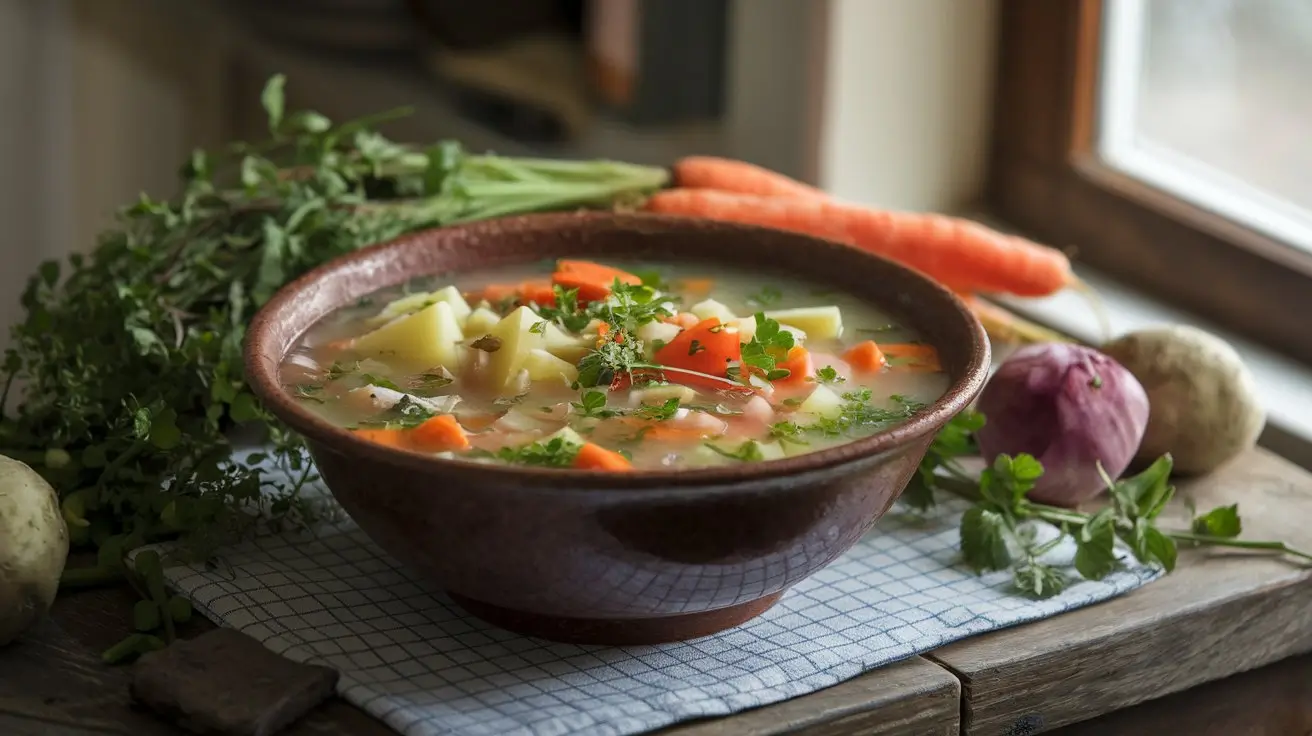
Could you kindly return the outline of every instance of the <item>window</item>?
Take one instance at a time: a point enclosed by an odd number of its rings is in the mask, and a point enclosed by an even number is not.
[[[1003,0],[999,69],[989,200],[997,214],[1056,246],[1074,246],[1078,260],[1306,362],[1312,362],[1312,322],[1305,316],[1312,298],[1312,118],[1312,2],[1298,0]]]

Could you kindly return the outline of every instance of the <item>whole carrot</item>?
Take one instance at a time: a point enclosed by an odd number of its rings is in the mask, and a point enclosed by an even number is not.
[[[829,197],[824,191],[763,167],[740,160],[710,156],[688,156],[678,160],[672,168],[675,187],[706,189],[755,195],[804,199],[823,199]]]
[[[809,199],[769,197],[704,189],[679,188],[660,191],[647,199],[646,208],[650,212],[752,224],[808,234],[852,245],[916,269],[957,291],[1006,293],[1021,296],[1048,296],[1066,287],[1084,288],[1071,271],[1069,259],[1059,251],[958,218],[937,214],[887,211],[818,198]]]

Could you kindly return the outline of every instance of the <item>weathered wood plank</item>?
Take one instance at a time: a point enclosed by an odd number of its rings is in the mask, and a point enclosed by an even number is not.
[[[1155,736],[1166,733],[1196,736],[1312,736],[1312,655],[1303,655],[1257,670],[1244,673],[1091,720],[1058,729],[1052,736]]]
[[[661,732],[670,736],[775,736],[784,734],[814,736],[953,736],[959,733],[961,684],[945,670],[919,657],[914,657],[815,693],[732,716],[680,725]]]
[[[952,670],[962,681],[964,692],[962,732],[972,736],[1038,732],[1089,719],[1312,650],[1312,568],[1265,556],[1189,550],[1174,573],[1126,596],[1050,619],[965,640],[935,651],[930,657]],[[1238,502],[1245,521],[1245,538],[1283,540],[1301,549],[1312,549],[1312,475],[1265,451],[1256,449],[1209,476],[1180,484],[1180,497],[1192,497],[1200,509]],[[1177,500],[1163,517],[1163,525],[1184,526],[1183,503]]]

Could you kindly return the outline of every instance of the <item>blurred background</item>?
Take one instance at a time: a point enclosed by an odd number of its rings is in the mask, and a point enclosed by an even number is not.
[[[265,137],[258,92],[270,74],[287,74],[288,108],[310,107],[337,120],[412,105],[414,115],[384,127],[394,137],[417,142],[455,137],[471,149],[664,163],[689,152],[738,156],[828,187],[843,197],[914,209],[948,209],[973,200],[982,185],[997,4],[991,0],[428,0],[0,0],[0,265],[0,326],[16,318],[16,292],[41,258],[90,247],[115,210],[145,191],[163,197],[174,190],[175,173],[192,148]]]

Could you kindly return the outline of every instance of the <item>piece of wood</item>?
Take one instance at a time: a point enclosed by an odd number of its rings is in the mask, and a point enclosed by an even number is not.
[[[179,639],[163,649],[142,655],[133,666],[129,690],[134,698],[172,722],[198,733],[231,734],[235,736],[273,736],[334,695],[339,673],[328,667],[298,663],[266,648],[261,642],[234,629],[220,628],[188,640]]]
[[[1257,670],[1245,673],[1146,703],[1092,720],[1058,729],[1052,732],[1053,736],[1155,736],[1168,733],[1192,736],[1312,736],[1312,655],[1303,655]]]
[[[1185,550],[1175,572],[1125,596],[1045,620],[964,640],[936,650],[929,656],[959,676],[964,687],[962,732],[973,736],[1038,732],[1089,719],[1312,650],[1312,567],[1275,557],[1236,552]],[[1312,549],[1312,475],[1259,448],[1243,455],[1211,475],[1180,484],[1176,499],[1161,519],[1162,527],[1184,528],[1183,497],[1193,498],[1201,511],[1238,501],[1246,539],[1282,540],[1302,550]]]
[[[658,733],[675,736],[778,736],[783,734],[816,736],[951,736],[959,733],[961,684],[948,672],[919,657],[913,657],[815,693],[731,716],[677,725]]]

